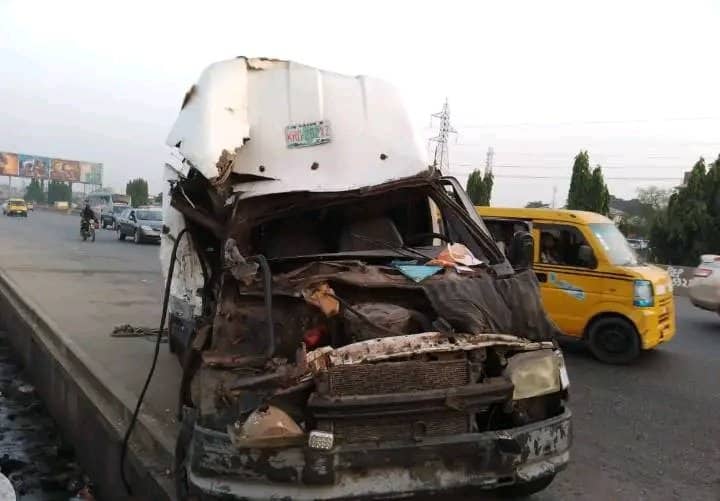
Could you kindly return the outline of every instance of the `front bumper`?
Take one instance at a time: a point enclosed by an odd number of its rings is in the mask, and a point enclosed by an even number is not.
[[[720,288],[711,282],[707,282],[703,283],[698,281],[699,283],[691,283],[688,289],[688,295],[690,300],[693,305],[701,309],[713,312],[717,312],[720,311]]]
[[[12,216],[20,216],[22,217],[27,216],[27,212],[25,211],[21,211],[9,210],[8,212],[7,210],[7,215]]]
[[[673,296],[669,296],[656,299],[658,303],[653,308],[639,310],[639,316],[635,321],[641,340],[642,348],[646,350],[654,348],[660,344],[668,341],[674,337],[676,332],[675,306]]]
[[[148,231],[139,229],[140,235],[142,240],[150,242],[160,242],[160,231],[158,230]]]
[[[557,473],[568,464],[571,441],[570,411],[566,409],[561,415],[525,426],[504,430],[425,439],[415,444],[397,443],[339,445],[328,451],[311,450],[305,447],[290,447],[274,450],[247,450],[234,448],[227,435],[195,426],[189,455],[188,479],[192,493],[202,499],[231,499],[262,500],[273,499],[318,500],[369,499],[423,496],[439,493],[476,492],[529,481]]]

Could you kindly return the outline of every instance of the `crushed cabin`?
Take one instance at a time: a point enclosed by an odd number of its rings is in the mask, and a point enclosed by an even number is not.
[[[457,182],[429,168],[394,89],[382,82],[364,77],[348,77],[285,61],[239,58],[210,66],[188,93],[168,141],[177,155],[165,168],[170,194],[163,199],[166,225],[162,253],[166,271],[173,261],[169,300],[171,347],[184,365],[180,401],[184,421],[176,453],[178,496],[205,499],[371,499],[443,492],[501,488],[518,494],[543,489],[568,462],[571,437],[567,371],[554,339],[556,328],[544,313],[533,271],[507,263]]]

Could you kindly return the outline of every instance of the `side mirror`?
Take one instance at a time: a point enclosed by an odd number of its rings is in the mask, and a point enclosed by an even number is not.
[[[592,249],[589,245],[584,244],[579,247],[578,252],[578,261],[580,265],[593,268],[596,266],[596,261]]]
[[[532,265],[534,253],[534,241],[532,236],[529,232],[523,231],[519,231],[514,234],[510,246],[508,257],[510,262],[515,269],[526,269],[531,267]]]

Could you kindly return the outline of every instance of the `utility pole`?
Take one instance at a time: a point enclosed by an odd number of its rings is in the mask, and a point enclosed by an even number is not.
[[[494,149],[491,147],[489,147],[486,154],[486,162],[485,169],[486,173],[491,173],[493,168],[494,160]]]
[[[553,188],[552,204],[552,208],[555,209],[556,207],[556,199],[557,189],[557,185],[554,185]]]
[[[440,128],[437,135],[429,140],[436,143],[433,163],[433,167],[437,169],[442,173],[446,175],[450,174],[449,152],[447,143],[449,135],[457,133],[450,123],[450,113],[447,98],[446,99],[441,112],[433,114],[431,117],[440,119]]]

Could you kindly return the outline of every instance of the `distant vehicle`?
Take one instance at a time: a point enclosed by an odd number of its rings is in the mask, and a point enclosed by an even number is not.
[[[133,237],[135,243],[139,244],[145,241],[160,242],[160,237],[163,223],[162,220],[162,210],[158,208],[149,208],[145,209],[137,208],[127,208],[117,217],[116,229],[119,240],[125,240],[126,237]]]
[[[34,202],[30,201],[28,201],[27,203],[26,201],[27,209],[30,211],[34,211]]]
[[[100,215],[100,223],[102,228],[105,229],[109,227],[116,230],[116,225],[117,219],[122,212],[129,208],[127,204],[114,203],[111,211],[102,211]]]
[[[628,238],[627,241],[631,248],[637,251],[639,250],[643,250],[647,249],[648,245],[648,241],[643,239],[634,239]]]
[[[128,207],[131,205],[131,197],[127,195],[116,194],[105,191],[98,191],[88,194],[87,199],[89,204],[100,220],[102,219],[102,215],[105,214],[113,213],[113,208],[116,204]]]
[[[690,280],[688,288],[689,297],[693,305],[701,309],[713,312],[720,313],[720,255],[709,254],[701,256],[701,262],[695,270],[693,278]]]
[[[7,216],[14,216],[27,217],[28,208],[26,202],[22,199],[9,199],[3,207],[3,214]]]

